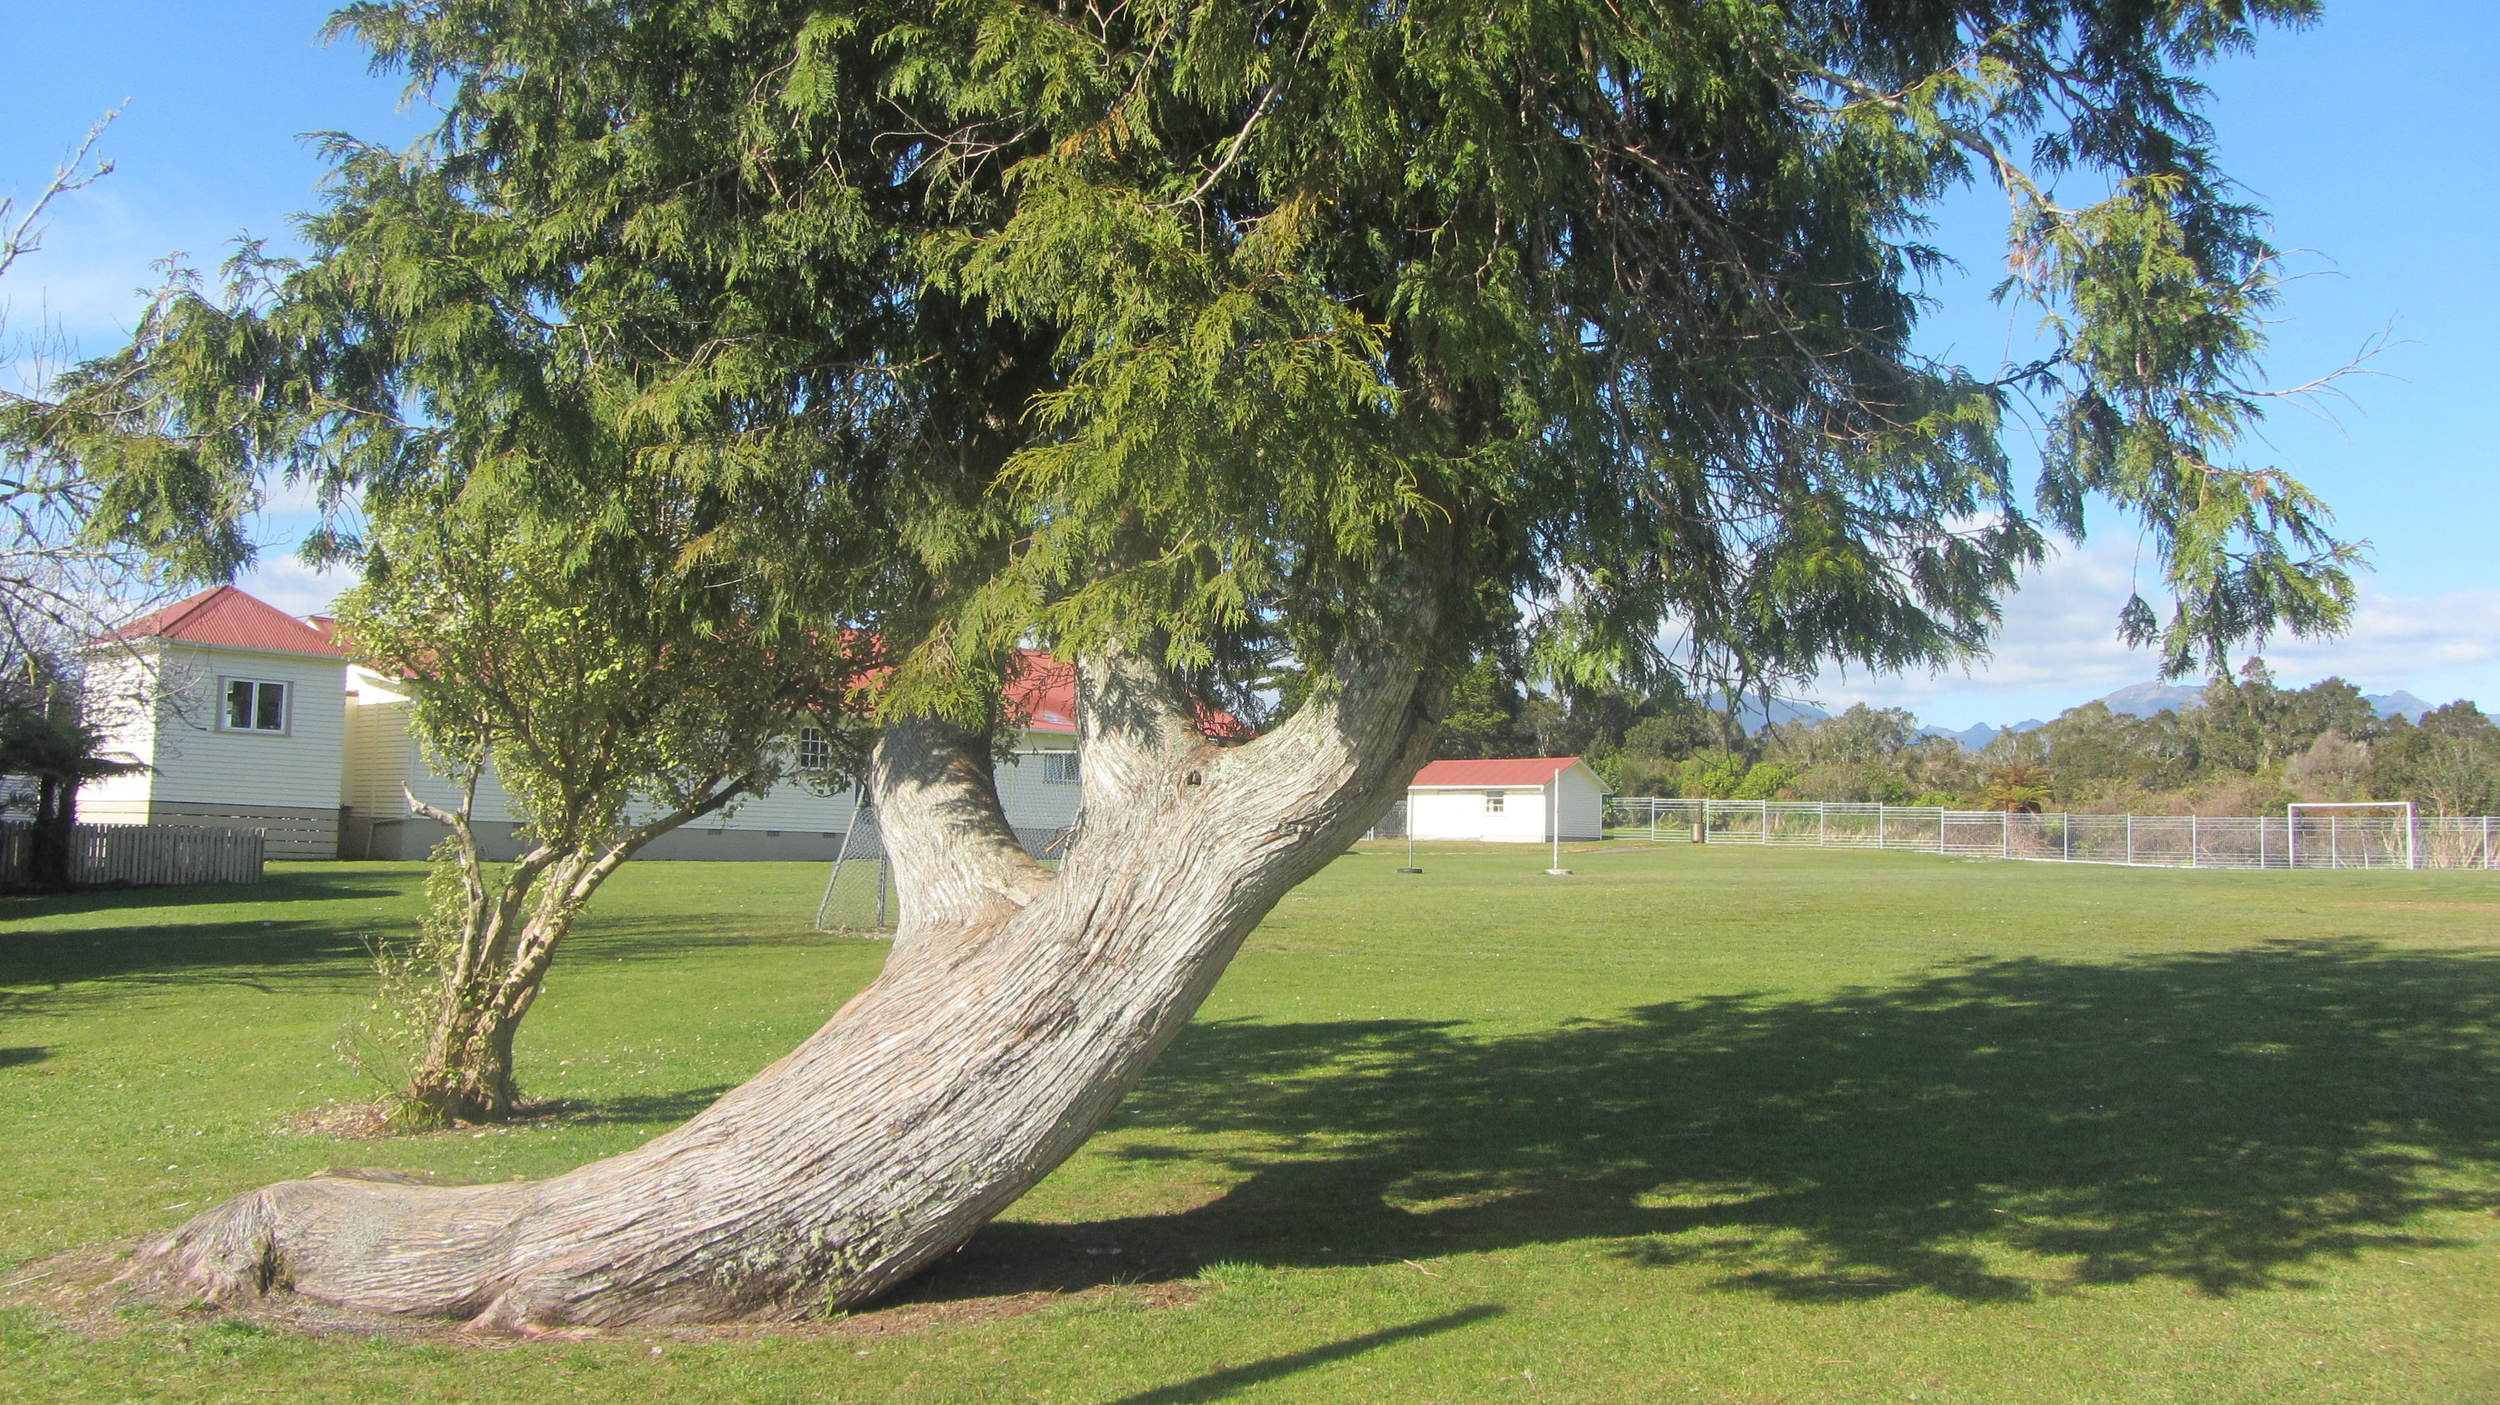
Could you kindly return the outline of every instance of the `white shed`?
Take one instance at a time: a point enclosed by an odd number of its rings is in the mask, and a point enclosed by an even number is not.
[[[1416,839],[1538,843],[1549,839],[1590,840],[1602,838],[1604,782],[1579,757],[1443,760],[1428,764],[1412,781],[1408,794],[1407,824]]]

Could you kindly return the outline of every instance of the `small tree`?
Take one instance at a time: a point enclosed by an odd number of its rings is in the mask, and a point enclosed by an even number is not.
[[[1980,808],[2018,813],[2039,813],[2055,800],[2054,788],[2047,767],[2035,764],[2013,763],[1991,771],[1978,802]]]
[[[768,607],[720,578],[690,592],[676,576],[674,533],[614,540],[472,502],[390,512],[370,543],[365,580],[341,599],[341,625],[362,658],[408,681],[414,728],[435,771],[456,781],[461,801],[449,809],[408,797],[411,808],[450,829],[436,852],[419,946],[381,961],[399,1035],[412,1059],[395,1096],[399,1121],[420,1126],[505,1118],[518,1103],[513,1036],[540,992],[559,943],[605,878],[659,835],[769,789],[795,771],[790,735],[804,718],[839,736],[831,721],[847,671],[841,646],[769,627]],[[477,797],[491,775],[522,812],[521,853],[507,865],[491,864],[477,824]]]

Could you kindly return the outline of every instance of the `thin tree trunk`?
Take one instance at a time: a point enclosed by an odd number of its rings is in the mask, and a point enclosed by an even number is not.
[[[464,1009],[455,1019],[439,1024],[430,1036],[427,1049],[411,1069],[402,1096],[414,1115],[407,1119],[427,1128],[501,1120],[510,1116],[520,1096],[513,1075],[512,1047],[519,1020],[492,1006]]]
[[[40,776],[36,813],[29,831],[29,886],[39,892],[68,892],[74,885],[72,858],[78,782],[74,777]]]
[[[513,1044],[521,1022],[541,992],[557,947],[598,887],[624,862],[658,836],[713,811],[760,784],[754,772],[715,780],[678,809],[657,816],[602,847],[560,848],[542,844],[523,856],[504,878],[499,890],[491,889],[468,815],[474,810],[475,773],[460,810],[445,811],[410,798],[411,808],[452,828],[465,892],[453,959],[442,973],[424,1049],[415,1059],[400,1094],[404,1121],[423,1128],[504,1120],[512,1116],[520,1101]]]
[[[1083,1143],[1190,1016],[1248,932],[1279,898],[1358,837],[1424,757],[1447,687],[1428,660],[1436,617],[1429,591],[1419,591],[1341,670],[1344,683],[1253,744],[1219,750],[1198,733],[1184,700],[1149,662],[1114,652],[1080,661],[1085,813],[1075,848],[1054,877],[1015,850],[973,740],[926,723],[898,727],[881,742],[872,777],[895,859],[903,911],[887,970],[800,1047],[684,1125],[631,1152],[542,1182],[443,1189],[344,1176],[283,1183],[230,1200],[148,1249],[144,1264],[186,1291],[228,1300],[279,1290],[378,1311],[467,1317],[479,1326],[517,1330],[803,1316],[870,1300],[962,1241]]]

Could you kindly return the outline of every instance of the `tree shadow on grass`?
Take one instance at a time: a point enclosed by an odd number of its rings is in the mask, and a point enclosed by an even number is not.
[[[1297,1352],[1283,1354],[1211,1372],[1173,1384],[1121,1397],[1109,1405],[1176,1405],[1220,1399],[1254,1386],[1406,1341],[1466,1327],[1503,1313],[1500,1306],[1484,1303],[1404,1325],[1376,1330]]]
[[[330,981],[345,989],[364,989],[375,979],[368,942],[377,935],[394,941],[412,936],[420,913],[422,871],[410,867],[404,874],[274,874],[265,884],[98,890],[0,905],[0,1014],[62,1013],[84,1005],[124,998],[136,987],[236,984],[271,992],[281,982]],[[733,916],[611,921],[594,912],[569,936],[557,970],[588,960],[677,960],[696,950],[738,948],[786,938],[756,933],[754,922]],[[377,906],[363,913],[328,908],[315,917],[294,917],[306,903],[375,899]],[[128,912],[127,925],[95,926],[97,916]],[[65,918],[79,919],[77,925],[40,926]]]
[[[1737,996],[1655,1005],[1529,1035],[1475,1038],[1446,1023],[1224,1024],[1195,1026],[1129,1103],[1129,1125],[1258,1139],[1267,1150],[1226,1155],[1132,1142],[1114,1153],[1143,1161],[1217,1160],[1245,1177],[1214,1202],[1183,1213],[1064,1226],[1007,1223],[988,1230],[930,1288],[960,1293],[1007,1267],[1069,1287],[1229,1258],[1295,1266],[1387,1261],[1601,1237],[1632,1264],[1712,1267],[1721,1289],[1816,1301],[1922,1289],[1969,1301],[2021,1300],[2096,1284],[2170,1278],[2212,1295],[2304,1286],[2304,1266],[2378,1249],[2435,1250],[2423,1212],[2500,1208],[2500,955],[2419,952],[2356,940],[2277,941],[2255,949],[2094,964],[1974,958],[1903,985],[1808,1000]]]
[[[665,1129],[690,1119],[732,1089],[732,1084],[716,1084],[658,1094],[626,1094],[607,1097],[561,1099],[531,1105],[526,1117],[567,1126],[642,1124]]]
[[[268,989],[270,981],[307,976],[331,979],[364,975],[369,969],[358,926],[331,908],[316,919],[296,916],[305,904],[362,901],[391,903],[400,926],[410,925],[415,915],[413,886],[389,876],[354,872],[300,872],[274,875],[261,884],[101,889],[0,903],[0,988],[0,1008],[24,1014],[112,996],[117,986],[233,982]]]

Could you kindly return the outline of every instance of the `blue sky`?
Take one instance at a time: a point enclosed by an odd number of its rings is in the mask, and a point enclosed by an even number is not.
[[[2277,243],[2296,252],[2266,368],[2273,384],[2292,385],[2344,364],[2383,331],[2393,344],[2346,384],[2350,403],[2278,407],[2252,457],[2300,477],[2337,508],[2341,529],[2375,547],[2355,630],[2337,641],[2271,641],[2264,653],[2288,683],[2339,673],[2375,692],[2403,687],[2435,702],[2464,695],[2500,707],[2500,457],[2490,423],[2500,381],[2500,231],[2500,8],[2472,0],[2331,0],[2326,20],[2308,31],[2268,33],[2252,56],[2227,61],[2209,76],[2224,163],[2274,215]],[[367,76],[360,48],[316,42],[328,5],[265,0],[231,6],[149,2],[13,6],[0,68],[0,192],[29,196],[83,131],[109,108],[124,108],[103,141],[116,174],[55,208],[43,251],[20,264],[0,291],[12,337],[46,325],[83,353],[106,350],[126,331],[153,260],[178,250],[211,265],[239,232],[286,240],[289,214],[312,205],[322,166],[299,134],[332,128],[395,143],[424,128],[426,113],[400,111],[396,83]],[[1858,700],[1904,705],[1949,726],[2040,717],[2152,674],[2151,661],[2116,645],[2113,622],[2139,564],[2136,539],[2107,516],[2095,536],[2061,554],[2012,599],[1995,656],[1964,677],[1831,675],[1812,691],[1828,707]],[[2022,324],[1984,303],[2001,206],[1977,199],[1950,212],[1939,239],[1969,260],[1971,276],[1935,290],[1947,303],[1928,328],[1932,346],[1992,364]],[[317,610],[336,586],[290,560],[282,514],[265,534],[281,544],[243,585],[292,610]]]

